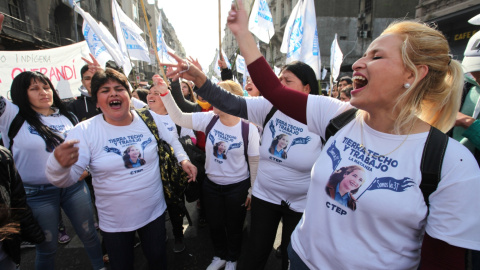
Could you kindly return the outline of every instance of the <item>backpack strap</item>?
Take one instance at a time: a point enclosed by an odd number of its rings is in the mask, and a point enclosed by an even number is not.
[[[354,119],[355,116],[358,109],[354,108],[352,108],[348,110],[344,112],[343,112],[332,119],[331,118],[330,122],[327,127],[325,133],[325,139],[322,138],[322,142],[324,146],[327,140],[332,136],[336,134],[336,132],[342,128],[347,124]]]
[[[274,114],[278,109],[276,107],[272,107],[268,114],[267,115],[264,121],[263,128],[264,131],[265,127],[270,120]]]
[[[242,137],[244,144],[244,154],[246,162],[248,167],[248,171],[250,172],[250,169],[248,155],[248,147],[249,141],[248,137],[249,133],[249,122],[246,121],[242,119],[241,121],[241,125]]]
[[[177,133],[179,138],[180,138],[181,130],[182,127],[178,125],[176,125]]]
[[[205,143],[206,143],[208,136],[208,135],[213,127],[217,121],[218,121],[219,117],[218,115],[214,115],[214,116],[209,123],[206,128],[205,133]]]
[[[443,162],[444,157],[448,142],[448,136],[439,130],[432,126],[426,140],[423,152],[420,168],[422,176],[420,187],[427,207],[429,207],[429,196],[436,190],[439,183],[441,179],[441,173]]]
[[[17,114],[11,123],[8,132],[8,136],[10,143],[9,149],[11,152],[14,141],[14,137],[15,137],[25,121],[25,119],[19,114],[21,113],[17,113]]]

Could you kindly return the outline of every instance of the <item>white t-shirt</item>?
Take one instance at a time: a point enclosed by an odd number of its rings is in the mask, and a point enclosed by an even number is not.
[[[50,184],[46,177],[45,171],[46,161],[53,151],[53,147],[48,147],[43,139],[34,128],[25,121],[14,138],[14,143],[12,149],[13,156],[18,171],[24,184],[39,185]],[[0,115],[0,131],[3,135],[4,144],[6,148],[10,148],[10,141],[8,137],[8,131],[13,120],[19,111],[18,106],[12,103],[5,98],[1,97],[0,103],[5,105],[3,114]],[[58,135],[64,137],[66,132],[71,129],[73,125],[68,118],[58,113],[58,109],[49,116],[40,115],[41,121],[50,128],[57,131]]]
[[[135,109],[139,109],[144,108],[144,107],[148,105],[147,104],[141,100],[138,99],[134,97],[132,97],[131,100],[132,104]]]
[[[307,192],[310,184],[310,174],[314,162],[322,150],[322,145],[320,137],[313,133],[309,132],[307,126],[289,117],[277,110],[265,127],[263,131],[262,140],[260,148],[260,158],[257,176],[252,193],[255,197],[274,204],[280,205],[282,200],[290,202],[290,208],[297,212],[302,212],[305,208]],[[262,97],[255,98],[246,98],[249,120],[263,127],[266,116],[270,112],[272,105],[269,101]],[[277,136],[287,147],[274,147],[271,149],[273,141]]]
[[[157,114],[159,118],[163,123],[168,131],[172,132],[172,134],[175,138],[179,137],[178,135],[177,128],[175,124],[169,115],[161,115]],[[180,138],[181,137],[188,136],[193,137],[191,138],[196,138],[196,137],[192,129],[184,128],[186,127],[181,127],[180,132]],[[152,114],[156,113],[154,111],[150,110]]]
[[[292,235],[291,242],[294,249],[310,269],[417,269],[420,258],[420,250],[425,228],[429,235],[453,245],[476,250],[480,249],[480,219],[478,218],[480,181],[480,171],[475,160],[469,151],[453,139],[449,140],[443,164],[440,182],[436,191],[430,195],[430,213],[427,218],[427,208],[419,185],[421,181],[420,165],[424,146],[428,132],[408,135],[395,135],[379,132],[362,123],[364,121],[355,119],[344,127],[328,140],[323,151],[318,158],[312,171],[312,181],[308,192],[307,205],[303,216]],[[323,135],[330,119],[351,106],[331,98],[308,96],[307,124],[312,132]],[[363,144],[368,149],[367,153],[359,146]],[[387,157],[376,157],[386,153]],[[351,190],[344,194],[340,190]],[[352,208],[352,197],[356,200]],[[353,193],[357,187],[359,192]]]
[[[219,118],[212,128],[209,134],[206,134],[207,139],[205,148],[206,156],[205,168],[208,178],[213,182],[219,185],[225,185],[237,183],[246,179],[249,177],[248,167],[245,159],[244,150],[244,144],[242,136],[241,121],[231,127],[223,125]],[[259,136],[257,128],[253,124],[249,123],[248,145],[247,156],[259,156]],[[208,125],[214,116],[214,112],[201,112],[192,114],[193,129],[205,132]]]
[[[134,119],[129,126],[114,126],[105,121],[102,114],[82,122],[69,132],[67,140],[79,139],[79,160],[66,172],[71,174],[69,179],[62,177],[64,169],[59,165],[55,158],[49,159],[47,166],[50,181],[58,186],[70,185],[76,174],[80,174],[89,165],[96,198],[96,205],[98,212],[101,230],[108,232],[117,232],[132,231],[142,227],[160,216],[166,209],[160,173],[156,139],[136,112],[132,111]],[[159,131],[159,136],[173,147],[179,162],[186,159],[186,155],[177,139],[167,131],[158,115],[152,114]]]

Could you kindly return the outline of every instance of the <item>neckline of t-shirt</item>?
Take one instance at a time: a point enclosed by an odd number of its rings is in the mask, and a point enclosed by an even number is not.
[[[385,139],[393,140],[398,141],[402,141],[406,139],[408,141],[423,139],[427,137],[429,132],[424,132],[412,134],[399,135],[395,134],[386,133],[378,131],[370,127],[367,123],[359,121],[357,121],[359,128],[364,130],[364,133],[375,137],[379,137]],[[408,138],[407,139],[404,137],[408,136]]]
[[[108,123],[104,117],[103,114],[100,114],[101,118],[100,116],[101,121],[107,125],[107,126],[115,128],[119,128],[131,126],[137,123],[139,120],[140,119],[138,115],[134,110],[129,111],[131,112],[133,116],[133,120],[127,125],[125,125],[119,126]]]

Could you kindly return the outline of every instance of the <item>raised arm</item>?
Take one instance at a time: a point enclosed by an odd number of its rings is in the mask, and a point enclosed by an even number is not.
[[[253,37],[248,28],[248,17],[244,8],[242,0],[238,0],[238,10],[233,3],[227,19],[227,25],[236,38],[238,44],[242,55],[245,59],[249,72],[254,83],[265,98],[271,102],[274,106],[287,115],[298,121],[306,124],[306,111],[308,95],[289,88],[282,85],[268,64],[265,60],[257,47]]]
[[[218,86],[214,84],[208,79],[200,88],[195,89],[195,92],[206,100],[212,105],[225,113],[240,117],[248,120],[247,104],[245,98],[231,93]]]
[[[153,83],[152,89],[158,90],[161,94],[161,98],[164,105],[170,117],[174,123],[182,127],[193,129],[192,118],[192,113],[186,113],[182,112],[175,102],[174,98],[173,98],[171,93],[168,89],[163,79],[158,75],[154,75],[152,79]]]
[[[175,80],[170,84],[171,88],[171,94],[176,103],[181,111],[189,113],[194,112],[200,112],[202,109],[198,103],[195,103],[185,99],[181,90],[180,84],[178,80]]]

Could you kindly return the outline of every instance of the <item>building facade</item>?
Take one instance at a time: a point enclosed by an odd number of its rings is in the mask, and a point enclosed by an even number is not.
[[[480,14],[480,0],[451,0],[447,1],[437,0],[420,0],[416,9],[416,18],[429,23],[435,23],[440,31],[445,35],[449,43],[453,58],[461,61],[463,58],[463,54],[467,45],[469,38],[475,34],[480,29],[480,25],[473,25],[468,23],[468,20],[479,14]]]
[[[34,50],[52,48],[67,45],[84,40],[82,32],[83,18],[73,11],[73,0],[2,0],[0,4],[0,13],[5,15],[2,32],[0,34],[0,50]],[[117,0],[122,9],[144,32],[143,37],[150,49],[151,64],[141,61],[132,61],[135,67],[129,78],[134,82],[138,75],[141,80],[151,80],[152,75],[158,72],[155,57],[155,49],[152,45],[146,25],[140,0]],[[102,22],[116,37],[112,18],[111,1],[107,0],[98,1],[94,0],[74,0],[80,7],[91,14],[96,20]],[[184,56],[185,52],[166,16],[163,13],[163,27],[165,39],[168,45],[176,51],[179,55]],[[153,37],[155,39],[158,18],[161,11],[157,7],[157,0],[150,4],[144,0],[145,6]]]
[[[388,24],[399,19],[414,19],[417,5],[419,0],[406,0],[402,1],[390,0],[314,0],[317,19],[317,26],[322,66],[330,71],[330,48],[336,33],[338,42],[344,56],[339,77],[346,75],[351,76],[352,71],[351,66],[357,59],[361,57],[372,40],[379,36]],[[259,42],[260,50],[272,67],[280,67],[284,65],[286,57],[280,50],[286,25],[292,11],[299,0],[267,0],[273,18],[275,33],[269,44]],[[231,32],[226,28],[226,32],[222,45],[229,58],[233,59],[238,46]],[[328,81],[331,74],[327,73],[327,77],[322,82],[323,88]],[[247,1],[246,8],[248,12],[253,1]]]

